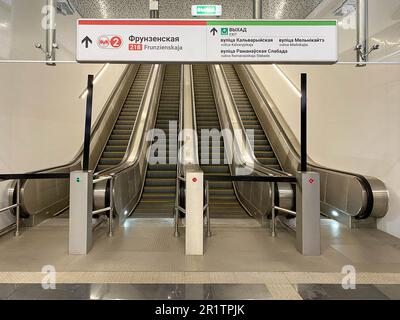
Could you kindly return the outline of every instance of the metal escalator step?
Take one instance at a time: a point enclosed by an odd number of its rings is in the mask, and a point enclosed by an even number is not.
[[[210,190],[211,189],[217,190],[222,189],[228,190],[233,190],[232,187],[232,183],[228,181],[209,181]]]
[[[254,152],[256,153],[254,154],[257,154],[257,158],[259,155],[259,157],[274,158],[274,153],[272,151],[264,150],[259,150]],[[264,146],[260,146],[263,148],[264,148]]]
[[[112,146],[125,147],[126,149],[128,141],[125,139],[117,140],[119,139],[110,139],[108,142],[108,146]]]
[[[215,174],[226,173],[230,173],[229,168],[227,165],[206,165],[208,166],[203,166],[203,171],[207,173],[208,174]]]
[[[150,204],[154,206],[153,209],[153,210],[158,212],[160,203],[161,204],[167,204],[169,203],[174,204],[174,199],[161,199],[163,200],[157,199],[146,199],[145,196],[143,196],[140,202],[142,204]]]
[[[255,144],[254,147],[254,153],[257,154],[266,152],[270,154],[271,157],[275,157],[275,156],[271,147],[272,146],[268,146]]]
[[[162,193],[174,194],[175,196],[175,186],[145,186],[144,191],[146,193],[159,193],[164,194]]]
[[[101,165],[116,165],[120,163],[122,159],[123,158],[102,158],[99,163]]]
[[[122,124],[119,122],[117,122],[114,128],[115,131],[122,131],[131,132],[131,131],[133,128],[133,124]]]
[[[113,134],[118,135],[126,135],[130,136],[132,131],[133,130],[121,129],[116,128],[113,130]]]
[[[105,151],[103,154],[103,157],[107,159],[111,159],[115,158],[122,159],[124,157],[125,153],[124,151],[122,152],[109,152]]]
[[[223,196],[236,197],[234,190],[231,188],[225,189],[227,188],[210,188],[209,190],[211,195],[216,196]]]
[[[129,142],[130,136],[130,135],[113,134],[112,134],[110,138],[110,140],[115,141],[113,140],[120,141],[125,141],[127,143]]]
[[[143,194],[142,199],[144,201],[164,201],[168,200],[170,201],[174,201],[176,197],[175,192],[171,193],[149,193],[145,191]]]
[[[176,170],[176,165],[174,164],[168,164],[162,163],[164,164],[149,164],[149,169],[152,170],[159,170],[168,171],[172,171]]]
[[[124,153],[126,149],[126,146],[109,145],[105,147],[105,153],[108,152],[122,152]]]
[[[176,177],[176,169],[175,171],[159,170],[149,170],[147,174],[148,177],[151,178],[165,178]]]
[[[176,177],[172,178],[163,178],[165,179],[159,178],[153,178],[147,177],[145,182],[145,186],[176,186]]]

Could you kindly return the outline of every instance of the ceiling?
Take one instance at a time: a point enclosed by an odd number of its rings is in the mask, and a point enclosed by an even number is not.
[[[81,16],[85,18],[149,18],[149,0],[68,0],[76,9]],[[159,4],[160,12],[160,18],[178,18],[182,19],[187,18],[191,18],[191,5],[196,4],[221,4],[223,8],[223,14],[222,18],[229,19],[247,19],[252,18],[253,4],[253,0],[160,0]],[[264,19],[296,19],[305,18],[324,0],[263,0]]]

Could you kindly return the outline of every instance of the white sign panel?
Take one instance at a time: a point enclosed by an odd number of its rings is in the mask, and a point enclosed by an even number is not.
[[[332,20],[232,20],[118,20],[94,20],[82,19],[78,21],[77,41],[77,62],[122,62],[167,63],[171,62],[194,63],[198,62],[213,63],[337,63],[338,55],[337,22]]]

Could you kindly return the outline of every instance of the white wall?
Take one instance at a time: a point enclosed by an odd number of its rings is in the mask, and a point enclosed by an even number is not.
[[[370,61],[400,61],[400,0],[369,0],[369,22],[368,26],[370,35],[370,47],[374,44],[379,44],[380,49],[373,52],[370,56]],[[333,12],[342,5],[343,0],[325,0],[310,14],[309,18],[330,19],[338,19],[339,25],[339,40],[340,61],[356,61],[356,54],[354,49],[357,39],[357,34],[356,30],[357,24],[357,16],[355,11],[343,17],[334,16]]]
[[[379,229],[400,237],[400,145],[399,141],[400,133],[400,65],[394,66],[369,66],[365,68],[356,68],[352,66],[280,66],[287,76],[299,87],[300,72],[307,72],[309,76],[309,155],[320,164],[334,168],[356,172],[377,177],[385,182],[390,192],[390,209],[388,215],[379,221]],[[285,79],[280,76],[272,66],[253,66],[294,133],[299,137],[300,120],[299,98],[288,85]]]
[[[45,4],[46,6],[46,0],[11,0],[7,2],[0,0],[0,59],[5,60],[44,60],[44,54],[34,46],[39,43],[45,46],[46,33],[42,23],[44,16],[42,12]],[[75,61],[76,31],[76,19],[80,17],[76,14],[72,16],[64,16],[57,13],[56,18],[57,33],[56,34],[56,41],[60,48],[57,52],[57,60],[62,61],[66,60],[71,61]]]
[[[22,173],[62,165],[70,161],[82,145],[85,115],[85,100],[78,98],[87,86],[87,74],[97,74],[102,70],[101,77],[97,78],[94,88],[93,123],[94,123],[126,65],[107,65],[103,70],[103,64],[81,65],[75,63],[59,64],[55,67],[49,67],[42,63],[19,63],[0,63],[0,173]],[[5,2],[0,0],[0,60],[25,60],[44,61],[44,54],[35,48],[34,44],[39,42],[44,44],[45,34],[41,24],[43,0],[14,0]],[[57,16],[57,42],[60,48],[57,52],[57,60],[75,61],[75,42],[76,16]],[[9,204],[6,191],[10,182],[2,182],[0,186],[0,208]],[[0,217],[0,229],[14,223],[15,218],[10,213],[2,213]]]
[[[300,72],[307,72],[309,76],[309,155],[321,165],[377,177],[385,182],[390,192],[390,207],[387,216],[378,222],[378,228],[400,238],[400,77],[400,64],[396,65],[370,65],[364,68],[357,68],[353,65],[319,66],[279,66],[283,72],[283,76],[272,66],[253,66],[264,85],[292,130],[299,138],[300,120],[299,98],[294,89],[288,84],[288,79],[300,88]],[[397,31],[400,21],[400,0],[371,1],[370,16],[372,17],[371,38],[386,44],[380,53],[376,53],[375,58],[379,57],[385,61],[399,61],[399,55],[384,56],[400,50],[400,39],[397,32],[397,42],[389,41]],[[339,38],[341,51],[340,55],[341,59],[347,59],[352,46],[348,28],[344,29],[341,23]],[[327,10],[323,15],[316,15],[317,18],[328,18]],[[378,3],[387,5],[378,10]],[[335,6],[327,6],[329,12]]]
[[[77,152],[82,144],[85,114],[85,100],[79,98],[80,94],[85,90],[88,73],[96,74],[103,65],[60,64],[55,67],[48,67],[42,64],[29,63],[31,64],[12,63],[14,64],[0,64],[0,147],[0,172],[25,172],[63,164],[69,161]],[[106,101],[125,67],[124,65],[109,65],[95,85],[93,123]]]
[[[87,85],[87,74],[97,74],[104,65],[79,65],[75,63],[63,64],[59,63],[56,67],[49,67],[41,63],[0,63],[0,172],[10,173],[31,171],[64,164],[72,159],[79,149],[83,140],[85,101],[78,98]],[[44,61],[44,54],[34,47],[35,42],[45,44],[45,31],[42,26],[43,19],[42,8],[46,4],[46,0],[14,0],[10,1],[0,1],[0,60],[25,60]],[[76,26],[77,15],[71,16],[57,15],[57,42],[60,48],[57,52],[57,60],[75,60]],[[105,103],[125,67],[124,65],[108,65],[95,85],[93,123]]]

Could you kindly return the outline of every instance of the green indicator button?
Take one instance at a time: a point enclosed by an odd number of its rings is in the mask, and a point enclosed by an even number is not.
[[[221,28],[221,35],[228,35],[229,33],[229,29],[227,28]]]
[[[76,182],[79,183],[81,182],[81,179],[80,178],[76,178]]]

